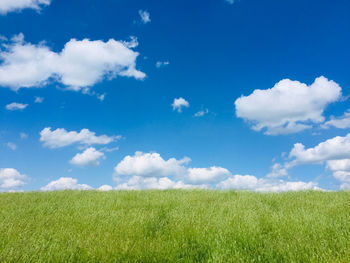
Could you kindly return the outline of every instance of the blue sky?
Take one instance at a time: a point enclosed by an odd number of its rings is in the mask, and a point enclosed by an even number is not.
[[[344,190],[350,188],[350,119],[348,100],[350,83],[349,61],[350,31],[350,1],[260,0],[243,0],[231,2],[223,0],[197,1],[78,0],[74,1],[42,0],[0,2],[0,191],[19,190],[48,190],[101,188],[108,189],[184,188],[201,187],[220,189],[244,189],[262,191],[276,191],[314,189]]]

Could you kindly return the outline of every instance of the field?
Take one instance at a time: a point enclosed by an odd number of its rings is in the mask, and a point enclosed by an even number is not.
[[[350,262],[350,192],[293,192],[278,194],[262,194],[247,192],[191,190],[172,190],[168,191],[125,191],[111,192],[81,191],[4,193],[0,193],[0,262]]]

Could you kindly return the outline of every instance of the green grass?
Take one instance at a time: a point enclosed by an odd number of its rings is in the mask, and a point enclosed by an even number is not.
[[[171,191],[128,191],[111,192],[81,191],[10,193],[0,193],[0,262],[350,262],[350,192],[294,192],[279,194],[262,194],[246,192],[196,190],[192,191],[171,190]]]

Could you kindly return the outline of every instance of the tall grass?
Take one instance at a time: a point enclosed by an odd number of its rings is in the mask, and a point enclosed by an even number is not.
[[[350,262],[350,192],[294,192],[279,194],[262,194],[246,192],[196,190],[192,191],[172,190],[170,191],[125,191],[111,192],[81,191],[10,193],[0,193],[0,262]]]

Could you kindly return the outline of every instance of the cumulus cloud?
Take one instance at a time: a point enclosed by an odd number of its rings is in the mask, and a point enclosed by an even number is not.
[[[280,180],[259,179],[254,176],[248,175],[235,175],[220,183],[216,185],[218,189],[227,189],[246,190],[262,192],[279,192],[292,191],[315,190],[321,189],[317,187],[317,183],[311,182],[303,182],[299,181],[295,182],[291,182]]]
[[[132,176],[127,182],[120,184],[115,188],[118,190],[132,190],[153,189],[163,190],[170,189],[183,189],[202,188],[206,188],[206,186],[184,184],[184,183],[180,181],[176,182],[167,177],[163,177],[159,178],[155,177],[146,177],[146,178],[139,176]]]
[[[41,188],[41,191],[47,191],[66,190],[90,190],[94,189],[90,186],[85,184],[78,184],[78,180],[73,178],[67,177],[62,177],[57,180],[51,182],[45,186]]]
[[[349,190],[350,188],[350,159],[342,159],[340,160],[331,160],[327,161],[327,169],[331,170],[333,173],[334,178],[341,182],[340,189],[343,190]]]
[[[136,152],[134,156],[127,155],[115,168],[115,177],[124,176],[156,177],[179,176],[187,172],[183,164],[189,163],[190,159],[189,158],[185,158],[178,160],[174,158],[170,158],[169,160],[165,160],[161,157],[159,153],[150,153]]]
[[[87,148],[83,153],[79,153],[74,156],[70,162],[71,164],[81,166],[98,166],[100,163],[100,159],[105,157],[104,153],[96,150],[95,148],[91,147],[89,148]]]
[[[150,15],[151,14],[147,11],[141,10],[138,11],[140,12],[138,12],[140,16],[141,20],[143,24],[146,24],[151,22]]]
[[[27,108],[28,104],[25,104],[13,102],[14,103],[11,103],[5,106],[6,109],[12,111],[21,110],[25,110],[23,109]]]
[[[99,82],[107,78],[112,79],[118,76],[131,77],[138,79],[142,79],[146,76],[143,72],[136,70],[136,60],[139,54],[130,48],[137,47],[137,41],[133,38],[130,43],[111,39],[106,42],[99,40],[94,41],[87,39],[80,40],[72,39],[66,43],[62,51],[58,53],[51,50],[45,43],[33,44],[24,41],[24,36],[21,34],[12,39],[11,43],[3,45],[5,49],[0,51],[0,86],[8,87],[15,91],[24,88],[40,87],[45,85],[52,81],[56,81],[63,84],[69,89],[79,91],[88,92],[90,87]]]
[[[314,147],[307,148],[301,143],[296,143],[290,152],[289,157],[291,161],[285,163],[285,167],[288,169],[294,166],[304,164],[322,164],[326,163],[326,168],[332,172],[334,177],[342,183],[340,187],[341,189],[345,189],[346,185],[350,183],[350,134],[343,137],[339,136],[332,138],[320,143]]]
[[[189,102],[184,99],[185,98],[179,97],[181,98],[175,98],[172,105],[174,111],[177,110],[178,112],[182,112],[183,107],[184,108],[188,108],[189,106]]]
[[[201,185],[216,182],[230,175],[230,172],[224,168],[215,166],[208,168],[187,168],[186,166],[191,160],[187,157],[180,160],[173,158],[164,160],[159,153],[149,153],[137,152],[132,156],[128,155],[119,163],[117,165],[114,170],[114,179],[118,182],[124,177],[129,177],[133,178],[139,182],[143,178],[154,178],[151,180],[141,181],[144,182],[151,182],[157,185],[161,182],[171,182],[164,179],[160,182],[157,178],[175,177],[181,181],[177,182],[181,185],[184,182],[190,185]],[[171,187],[175,185],[174,181],[171,185]],[[132,182],[127,185],[134,185]]]
[[[113,189],[113,187],[109,185],[103,185],[101,186],[96,190],[101,191],[112,191]]]
[[[278,163],[276,163],[272,165],[272,167],[271,171],[267,176],[267,177],[272,178],[284,177],[288,175],[288,167],[285,166]]]
[[[315,79],[314,83],[309,86],[298,81],[294,81],[287,79],[282,80],[276,84],[273,88],[265,90],[258,89],[248,96],[242,96],[235,101],[236,113],[237,117],[242,118],[252,124],[252,129],[258,131],[265,130],[265,134],[271,135],[295,133],[312,128],[312,124],[324,122],[324,118],[323,113],[326,107],[331,103],[339,100],[342,96],[341,87],[333,81],[322,76]]]
[[[350,159],[342,159],[338,160],[331,160],[327,161],[327,168],[331,170],[332,171],[350,171]]]
[[[157,61],[156,63],[156,67],[159,68],[166,66],[170,64],[169,61]]]
[[[0,168],[0,189],[6,189],[17,188],[23,186],[25,183],[26,178],[27,180],[27,176],[22,174],[15,169],[11,168]]]
[[[231,174],[227,169],[221,167],[217,167],[213,166],[214,167],[206,168],[190,168],[188,169],[188,173],[186,177],[188,181],[195,184],[199,184],[214,183],[223,179]]]
[[[350,128],[350,110],[346,111],[343,116],[337,118],[332,116],[330,120],[326,122],[321,127],[326,129],[330,127],[335,127],[341,129],[343,129]]]
[[[182,188],[186,189],[193,188],[212,188],[223,189],[244,190],[268,192],[294,191],[303,190],[310,190],[319,189],[316,182],[302,182],[301,181],[293,182],[278,180],[271,178],[263,178],[259,179],[251,175],[233,175],[225,168],[213,166],[208,168],[190,168],[186,167],[190,159],[177,160],[172,158],[167,161],[162,158],[158,153],[146,153],[138,152],[133,156],[126,156],[115,168],[114,179],[118,184],[116,189],[121,190],[159,189],[177,189]]]
[[[294,158],[294,163],[298,164],[303,163],[321,163],[325,161],[332,160],[337,160],[350,158],[350,133],[343,137],[338,136],[320,143],[316,146],[312,148],[305,149],[304,145],[300,143],[296,143],[293,148],[289,154],[290,158]]]
[[[322,190],[317,185],[317,183],[311,182],[300,182],[302,181],[291,182],[280,180],[273,180],[259,179],[254,176],[248,175],[234,175],[222,181],[215,186],[216,189],[225,190],[244,190],[262,192],[279,192],[294,191],[317,190]],[[192,189],[196,188],[205,189],[211,187],[206,184],[187,184],[181,181],[174,181],[167,177],[158,178],[154,177],[149,177],[145,178],[140,176],[132,176],[127,182],[117,185],[116,190],[132,190],[155,189],[161,190],[172,189]]]
[[[50,5],[51,0],[1,0],[0,3],[0,15],[4,15],[10,12],[17,11],[19,11],[23,9],[33,9],[39,11],[40,11],[43,6],[47,6]]]
[[[50,127],[45,127],[40,133],[40,140],[45,147],[54,148],[58,148],[68,146],[74,144],[78,144],[87,146],[88,145],[92,145],[96,144],[105,145],[117,140],[121,137],[119,136],[109,136],[105,135],[97,136],[96,137],[95,132],[93,132],[88,129],[83,129],[79,132],[73,131],[68,131],[63,128],[59,128],[52,131]]]

